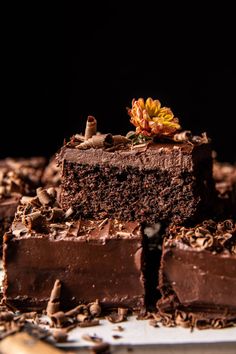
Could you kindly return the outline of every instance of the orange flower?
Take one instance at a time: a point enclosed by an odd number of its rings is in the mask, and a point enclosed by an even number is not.
[[[174,117],[174,115],[170,108],[165,107],[161,107],[161,104],[159,100],[153,100],[152,98],[148,98],[145,102],[143,98],[139,98],[138,100],[132,99],[132,108],[128,108],[128,113],[131,118],[130,121],[136,128],[136,134],[141,134],[148,137],[159,136],[157,137],[166,136],[172,136],[175,132],[181,128],[179,124],[178,118]]]

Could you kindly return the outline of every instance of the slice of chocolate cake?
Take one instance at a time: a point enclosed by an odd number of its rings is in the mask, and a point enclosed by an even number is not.
[[[36,197],[31,199],[29,204],[19,206],[11,231],[4,236],[4,243],[3,256],[5,272],[4,289],[4,298],[8,306],[22,310],[41,310],[45,308],[50,296],[50,290],[57,278],[62,282],[61,308],[70,308],[81,303],[89,303],[98,299],[104,309],[122,307],[139,310],[144,306],[145,285],[143,273],[145,266],[143,256],[143,241],[139,222],[120,222],[116,220],[105,219],[101,220],[79,220],[75,221],[68,219],[71,214],[70,208],[65,214],[60,208],[54,198],[53,188],[47,190],[39,189]]]
[[[98,219],[108,217],[116,218],[120,220],[144,222],[148,224],[154,224],[159,221],[172,222],[179,224],[201,219],[202,215],[208,215],[215,197],[214,185],[212,177],[212,167],[211,148],[207,140],[199,137],[195,140],[183,142],[156,142],[152,140],[148,140],[141,144],[137,144],[132,140],[124,137],[108,135],[96,135],[84,142],[83,137],[75,135],[67,145],[62,148],[59,158],[62,168],[61,201],[63,209],[72,208],[76,213],[77,217]]]
[[[161,300],[158,301],[158,308],[164,323],[174,325],[178,324],[186,327],[196,326],[202,328],[211,327],[215,328],[224,327],[235,324],[236,318],[236,225],[233,221],[229,220],[219,223],[209,220],[193,228],[178,227],[174,226],[170,229],[169,237],[164,240],[163,247],[161,266],[159,277],[159,286],[162,296]]]

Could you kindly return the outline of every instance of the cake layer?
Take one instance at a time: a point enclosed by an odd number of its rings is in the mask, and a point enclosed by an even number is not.
[[[61,302],[62,308],[69,308],[81,303],[89,303],[98,299],[104,309],[116,307],[127,307],[133,310],[140,309],[144,306],[144,297],[145,293],[143,241],[140,225],[136,222],[129,222],[121,223],[116,220],[105,219],[100,221],[90,220],[68,221],[68,213],[64,214],[59,207],[40,206],[38,198],[33,198],[32,203],[19,207],[12,227],[12,231],[4,236],[4,244],[3,255],[5,272],[4,291],[4,297],[7,304],[12,307],[31,311],[44,309],[49,298],[51,290],[56,279],[60,280],[62,284],[62,291]],[[49,195],[44,189],[44,197]]]
[[[184,228],[172,230],[170,238],[164,240],[160,273],[159,276],[159,285],[162,295],[162,299],[158,301],[158,308],[163,316],[171,314],[176,321],[179,311],[184,311],[186,320],[193,326],[195,321],[200,320],[211,326],[217,320],[222,321],[222,326],[228,325],[230,321],[236,321],[236,227],[234,223],[230,221],[216,224],[212,221],[191,229]]]
[[[132,220],[145,221],[148,225],[161,221],[180,223],[197,219],[200,213],[209,211],[209,203],[214,199],[214,192],[212,176],[212,167],[211,150],[209,144],[175,143],[157,144],[149,143],[140,145],[127,145],[116,148],[90,148],[84,151],[72,146],[63,148],[59,157],[63,167],[62,172],[62,181],[61,200],[63,208],[67,209],[71,206],[76,212],[78,217],[87,218],[115,217],[120,220]]]

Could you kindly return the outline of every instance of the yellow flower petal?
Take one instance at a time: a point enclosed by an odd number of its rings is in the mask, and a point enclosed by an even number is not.
[[[139,98],[137,102],[138,102],[141,108],[141,109],[145,109],[145,105],[144,100],[143,98]]]
[[[133,99],[132,104],[132,108],[127,110],[131,118],[130,121],[136,128],[136,134],[141,134],[145,136],[169,136],[173,135],[175,131],[181,129],[178,118],[174,117],[174,115],[171,109],[167,107],[161,107],[161,104],[159,100],[153,100],[150,96],[145,102],[143,98],[139,98],[138,100]]]

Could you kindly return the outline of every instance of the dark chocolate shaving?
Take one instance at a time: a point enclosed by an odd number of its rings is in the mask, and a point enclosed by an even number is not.
[[[219,253],[227,250],[233,253],[236,245],[236,223],[233,222],[233,220],[226,220],[222,222],[216,222],[212,220],[206,220],[200,224],[199,224],[191,228],[183,227],[172,225],[169,229],[168,237],[163,241],[167,244],[171,244],[175,241],[179,241],[193,248],[200,249],[206,249]]]
[[[45,218],[40,211],[35,211],[30,214],[26,215],[22,220],[24,224],[28,229],[30,231],[32,230],[41,231],[45,230]]]
[[[185,142],[191,140],[192,136],[192,135],[191,131],[183,131],[179,133],[176,133],[173,138],[174,141],[179,142]]]
[[[52,195],[49,194],[46,189],[44,189],[41,187],[39,187],[36,191],[38,199],[39,199],[40,203],[44,206],[51,204],[51,203],[53,200],[53,199]]]
[[[61,284],[60,280],[57,279],[54,284],[53,289],[52,289],[49,302],[48,301],[46,312],[48,316],[50,316],[58,312],[60,307],[60,302],[61,288]]]
[[[97,343],[102,343],[103,340],[101,340],[103,339],[95,335],[92,336],[88,334],[84,334],[80,337],[83,339],[90,342]]]
[[[123,337],[119,335],[118,335],[113,335],[111,336],[115,339],[119,339]]]
[[[119,308],[118,307],[118,312],[116,313],[117,312],[112,312],[110,315],[106,316],[106,318],[109,322],[114,323],[119,323],[127,320],[128,310],[129,309]]]
[[[88,313],[88,309],[86,305],[82,304],[83,305],[79,305],[74,308],[70,310],[65,313],[66,315],[66,316],[70,317],[74,317],[81,313],[86,314],[88,317],[89,311]]]
[[[154,319],[150,319],[149,321],[149,325],[153,327],[158,328],[159,326],[158,321]]]
[[[65,313],[63,311],[59,311],[50,315],[51,323],[52,327],[60,328],[68,324],[69,320]]]
[[[61,208],[55,207],[49,210],[49,216],[47,218],[48,221],[53,222],[59,221],[63,220],[64,216],[64,212]]]
[[[83,328],[87,327],[91,327],[96,326],[100,324],[100,321],[98,319],[94,319],[92,320],[85,320],[84,322],[80,322],[78,325],[78,326]]]
[[[99,300],[96,300],[94,303],[90,304],[89,309],[91,315],[95,317],[99,316],[101,313],[101,307],[99,303]]]
[[[122,332],[124,331],[124,327],[123,327],[119,325],[117,326],[112,329],[113,331]]]
[[[113,135],[113,143],[116,147],[116,145],[120,145],[124,144],[124,145],[132,143],[131,142],[131,140],[124,136],[120,135]]]
[[[112,146],[113,144],[113,138],[111,134],[101,134],[99,135],[95,135],[91,138],[80,144],[75,147],[78,149],[85,150],[91,148],[97,149],[102,148],[107,148]]]

